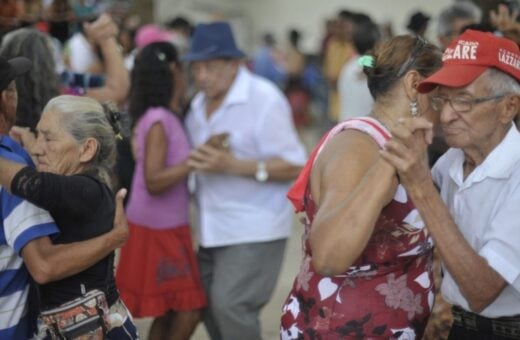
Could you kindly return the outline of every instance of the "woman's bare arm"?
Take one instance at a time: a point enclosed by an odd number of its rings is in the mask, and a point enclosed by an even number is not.
[[[320,275],[331,276],[345,272],[359,256],[365,247],[372,234],[374,227],[383,207],[391,201],[397,187],[397,181],[394,169],[379,156],[377,145],[370,137],[358,131],[348,130],[337,135],[328,143],[318,158],[311,175],[311,192],[318,205],[318,209],[311,228],[310,239],[313,266]]]

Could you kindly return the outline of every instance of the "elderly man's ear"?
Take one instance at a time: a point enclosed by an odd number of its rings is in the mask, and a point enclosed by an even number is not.
[[[8,101],[8,94],[6,90],[2,90],[1,92],[0,90],[0,113],[3,113],[4,108],[6,104]]]
[[[8,133],[8,131],[10,127],[6,119],[6,115],[8,110],[8,97],[7,99],[8,94],[7,91],[3,90],[5,91],[0,91],[0,132],[1,134]]]
[[[512,94],[507,96],[506,97],[503,102],[504,102],[504,108],[500,114],[500,118],[503,123],[507,124],[513,120],[520,114],[520,95],[516,94]]]

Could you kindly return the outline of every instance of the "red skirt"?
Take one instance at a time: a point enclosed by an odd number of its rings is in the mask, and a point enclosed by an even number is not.
[[[116,273],[116,282],[121,298],[134,317],[155,317],[163,315],[169,310],[184,311],[202,308],[208,305],[200,279],[200,275],[193,248],[190,227],[186,226],[163,230],[155,230],[129,222],[130,237],[120,252],[120,258]]]

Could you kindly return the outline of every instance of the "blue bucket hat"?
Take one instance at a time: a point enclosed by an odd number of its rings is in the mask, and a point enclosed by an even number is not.
[[[244,53],[236,47],[233,35],[229,23],[225,22],[216,22],[214,23],[200,24],[196,26],[188,52],[181,58],[186,61],[202,61],[220,58],[232,58],[237,59],[245,57]]]

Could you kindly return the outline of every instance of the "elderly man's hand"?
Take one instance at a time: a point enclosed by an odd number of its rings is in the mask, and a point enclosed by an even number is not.
[[[423,118],[400,118],[397,124],[390,128],[392,139],[385,144],[385,148],[381,152],[381,156],[392,165],[396,168],[398,174],[401,182],[407,189],[420,186],[424,181],[431,180],[430,170],[428,166],[426,149],[433,139],[433,124]]]
[[[232,168],[235,159],[231,153],[225,149],[217,148],[208,144],[203,144],[191,152],[188,161],[188,166],[196,170],[217,173],[229,173]]]

